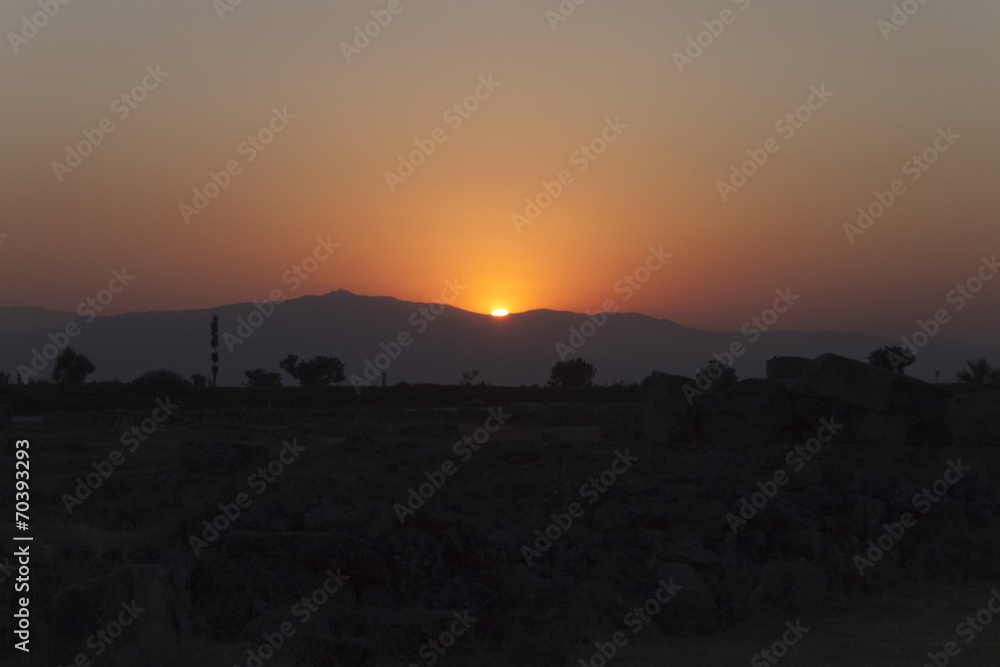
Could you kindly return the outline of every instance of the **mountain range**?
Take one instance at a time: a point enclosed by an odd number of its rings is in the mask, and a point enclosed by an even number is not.
[[[383,370],[390,385],[399,382],[457,384],[464,371],[479,370],[478,380],[498,385],[544,384],[554,363],[579,355],[597,367],[595,382],[639,381],[653,369],[689,377],[716,354],[725,362],[733,351],[732,363],[740,377],[764,377],[766,360],[777,355],[812,357],[829,352],[864,360],[878,346],[898,345],[900,341],[854,333],[818,332],[715,332],[688,328],[670,321],[633,313],[583,314],[563,311],[535,310],[499,318],[437,304],[407,302],[388,297],[363,296],[340,290],[319,296],[305,296],[280,302],[232,304],[204,310],[136,312],[109,316],[95,316],[25,307],[0,307],[0,370],[34,379],[50,379],[54,355],[67,344],[92,359],[97,371],[89,379],[130,381],[147,370],[166,368],[188,377],[194,374],[210,375],[210,319],[219,315],[219,386],[241,385],[246,371],[257,367],[279,372],[279,362],[291,353],[303,359],[318,355],[335,356],[345,363],[348,382],[380,384]],[[1000,361],[1000,350],[929,341],[907,373],[932,382],[940,370],[940,381],[950,382],[966,360],[981,356]],[[284,384],[295,382],[284,374]]]

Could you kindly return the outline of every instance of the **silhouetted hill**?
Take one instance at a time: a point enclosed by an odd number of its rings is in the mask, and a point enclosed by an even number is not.
[[[584,341],[578,353],[597,367],[597,382],[642,380],[652,369],[689,376],[715,353],[727,352],[735,341],[743,344],[746,352],[734,362],[740,377],[763,377],[766,359],[778,355],[813,357],[829,352],[864,360],[874,348],[899,342],[865,335],[824,332],[767,332],[755,342],[743,334],[704,331],[634,313],[611,314],[599,328],[584,314],[542,309],[498,318],[448,307],[437,317],[424,304],[401,301],[394,298],[361,296],[342,290],[320,296],[306,296],[274,306],[272,315],[262,315],[272,304],[232,304],[204,310],[143,312],[96,318],[89,323],[73,314],[30,308],[0,308],[0,369],[13,373],[18,365],[30,366],[33,349],[40,350],[71,321],[77,322],[81,331],[69,344],[92,359],[98,370],[91,378],[131,380],[148,369],[167,368],[185,375],[210,373],[209,321],[214,313],[220,317],[220,385],[240,385],[246,370],[261,367],[278,372],[278,362],[288,355],[335,355],[345,362],[348,375],[363,376],[366,360],[376,363],[384,345],[395,353],[394,342],[409,335],[411,341],[387,367],[388,382],[457,383],[464,370],[480,369],[479,380],[499,385],[545,384],[550,367],[560,359],[557,343],[569,346]],[[908,371],[913,376],[932,381],[938,369],[943,381],[951,381],[966,359],[983,355],[1000,360],[998,351],[931,343]],[[593,336],[571,340],[571,328]],[[40,377],[50,378],[51,362]],[[295,382],[283,375],[286,385]]]

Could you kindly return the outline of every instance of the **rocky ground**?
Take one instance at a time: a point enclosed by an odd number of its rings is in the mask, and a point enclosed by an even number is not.
[[[987,606],[1000,607],[1000,453],[988,438],[879,447],[857,442],[858,430],[832,414],[812,426],[797,420],[771,443],[704,437],[701,442],[644,442],[649,407],[517,404],[432,410],[364,409],[175,412],[148,435],[121,437],[150,414],[116,412],[50,414],[44,425],[22,425],[4,433],[6,456],[14,454],[14,438],[30,440],[32,456],[32,665],[537,665],[922,665],[937,653],[958,665],[994,665],[1000,663],[1000,626]],[[17,601],[8,576],[0,591],[0,662],[17,665],[11,620]],[[13,458],[4,458],[2,512],[12,513]],[[0,545],[0,566],[16,564],[10,540]],[[739,386],[719,400],[744,401]]]

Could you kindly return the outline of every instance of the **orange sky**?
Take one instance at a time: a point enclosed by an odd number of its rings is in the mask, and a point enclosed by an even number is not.
[[[778,328],[842,330],[911,325],[947,304],[947,294],[999,251],[997,174],[1000,48],[995,36],[1000,7],[988,0],[925,4],[896,31],[888,32],[892,2],[842,1],[587,2],[553,30],[546,14],[558,1],[402,0],[387,26],[348,62],[343,45],[376,13],[384,22],[389,1],[355,3],[246,1],[221,17],[207,0],[164,3],[111,1],[64,5],[30,40],[9,37],[0,57],[4,89],[0,240],[0,303],[70,310],[107,284],[112,270],[125,267],[137,277],[106,311],[197,308],[265,298],[277,287],[294,296],[340,290],[419,301],[435,299],[450,278],[469,286],[453,305],[478,312],[533,309],[592,310],[614,297],[622,310],[642,312],[698,328],[736,329],[771,303],[778,288],[790,288],[802,297]],[[955,318],[945,336],[989,342],[1000,334],[1000,286],[990,283]],[[849,241],[844,228],[898,178],[907,190],[869,230]],[[316,248],[318,236],[340,245],[294,292],[281,277]],[[617,285],[660,246],[673,257],[627,300]],[[961,136],[915,181],[907,162],[933,144],[941,127]],[[768,160],[724,202],[718,185],[749,152]],[[232,161],[229,184],[195,217],[179,210]],[[23,36],[37,3],[13,2],[0,7],[0,27]],[[561,194],[528,226],[511,220],[562,174]],[[386,176],[418,143],[435,149],[411,175],[389,188]],[[821,87],[833,94],[790,133],[780,122]],[[675,55],[707,27],[723,32],[679,71]],[[261,151],[244,142],[270,125],[276,108],[293,116]],[[53,164],[67,161],[67,146],[87,141],[84,131],[102,140],[71,172]],[[603,134],[614,139],[595,160],[578,151]],[[145,83],[140,102],[115,100]]]

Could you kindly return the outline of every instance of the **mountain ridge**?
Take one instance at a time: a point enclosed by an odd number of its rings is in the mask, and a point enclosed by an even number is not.
[[[261,367],[278,372],[278,362],[291,353],[303,358],[318,355],[336,356],[345,362],[347,377],[363,378],[364,369],[383,366],[390,384],[401,381],[455,384],[465,370],[480,370],[480,380],[499,385],[544,384],[554,362],[580,355],[597,367],[596,382],[640,380],[654,370],[689,376],[716,354],[727,360],[733,350],[743,350],[731,358],[740,377],[764,377],[766,359],[775,356],[817,356],[828,351],[864,360],[873,349],[900,341],[857,333],[769,331],[756,337],[736,332],[700,330],[640,313],[607,313],[602,316],[539,308],[498,318],[447,305],[431,309],[433,302],[408,302],[389,296],[365,296],[340,289],[321,295],[307,295],[279,302],[247,302],[187,310],[138,311],[97,317],[89,321],[75,313],[27,307],[0,307],[0,370],[14,374],[18,368],[32,370],[31,379],[50,379],[52,362],[43,358],[65,343],[91,358],[97,368],[92,380],[129,380],[152,368],[167,368],[183,375],[210,374],[209,320],[216,313],[220,322],[220,385],[240,385],[246,370]],[[932,381],[936,370],[949,382],[966,359],[999,354],[988,348],[930,342],[908,373]],[[77,326],[76,336],[67,334],[71,322]]]

